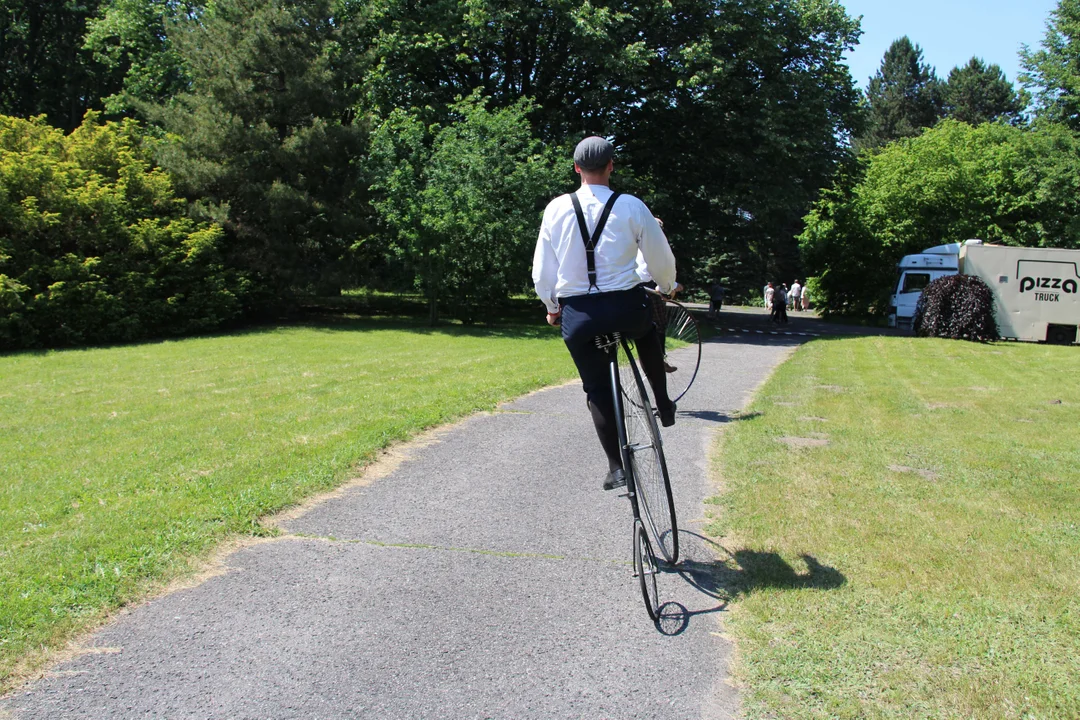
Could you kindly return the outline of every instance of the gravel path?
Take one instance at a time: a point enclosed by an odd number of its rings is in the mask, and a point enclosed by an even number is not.
[[[731,646],[720,634],[723,608],[709,574],[716,552],[703,536],[704,499],[716,492],[709,478],[708,455],[716,434],[798,341],[798,337],[722,337],[705,345],[701,373],[691,393],[680,403],[678,423],[663,433],[682,529],[684,569],[661,577],[662,596],[677,610],[658,630],[648,619],[631,572],[629,501],[599,488],[605,467],[578,382],[536,393],[437,432],[404,450],[404,461],[280,522],[285,536],[241,549],[226,557],[224,572],[136,607],[86,640],[86,650],[0,703],[0,717],[35,718],[447,718],[703,718],[732,718],[738,710],[738,693],[726,679]]]

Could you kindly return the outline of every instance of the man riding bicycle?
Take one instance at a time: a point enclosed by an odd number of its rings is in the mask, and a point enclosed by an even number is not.
[[[675,260],[662,229],[647,206],[634,196],[613,192],[609,186],[615,148],[605,139],[593,136],[579,142],[574,153],[575,171],[582,177],[579,191],[553,199],[545,210],[534,255],[533,274],[535,290],[546,306],[548,324],[561,325],[563,338],[579,372],[595,428],[610,467],[603,485],[607,490],[625,484],[606,354],[595,342],[596,336],[618,332],[635,340],[642,367],[652,387],[661,424],[666,427],[674,424],[676,408],[667,393],[662,347],[636,266],[639,250],[660,293],[673,296],[677,290]]]

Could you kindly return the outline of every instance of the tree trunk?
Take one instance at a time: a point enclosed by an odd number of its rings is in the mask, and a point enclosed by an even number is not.
[[[432,294],[429,298],[429,325],[433,327],[437,324],[438,318],[438,304],[436,295]]]

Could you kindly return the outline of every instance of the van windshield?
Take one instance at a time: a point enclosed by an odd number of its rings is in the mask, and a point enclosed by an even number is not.
[[[905,273],[901,293],[921,292],[930,282],[930,273]]]

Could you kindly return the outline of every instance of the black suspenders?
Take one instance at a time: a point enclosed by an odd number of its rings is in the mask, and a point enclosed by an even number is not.
[[[595,289],[599,292],[596,282],[597,278],[595,263],[595,247],[600,238],[614,204],[621,193],[614,191],[605,205],[594,231],[590,235],[586,220],[576,193],[571,193],[570,195],[577,218],[581,235],[585,245],[588,271],[588,277],[590,285],[589,291],[590,293]]]

